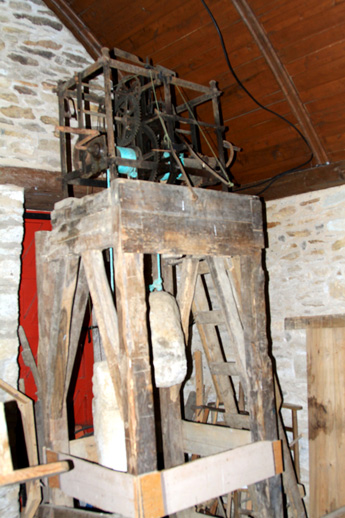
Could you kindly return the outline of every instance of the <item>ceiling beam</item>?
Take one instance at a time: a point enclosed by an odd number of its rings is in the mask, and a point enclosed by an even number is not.
[[[317,163],[322,164],[328,162],[327,154],[311,121],[309,115],[302,102],[290,77],[272,45],[262,25],[246,0],[231,0],[249,30],[277,81],[290,107],[300,126],[301,131],[309,143],[309,144]]]
[[[295,195],[313,191],[321,190],[345,184],[345,160],[334,163],[316,166],[290,173],[277,179],[267,190],[260,194],[269,183],[258,186],[254,183],[245,185],[238,190],[234,189],[233,193],[259,195],[267,201],[278,199]]]
[[[102,46],[83,22],[76,14],[66,2],[65,0],[44,0],[45,4],[55,13],[60,20],[72,33],[83,46],[93,59],[98,59],[101,55]]]
[[[64,198],[62,188],[61,175],[61,171],[51,171],[38,169],[15,167],[0,167],[0,185],[9,184],[24,188],[25,196],[25,209],[34,210],[50,211],[54,208],[54,204]],[[101,189],[94,189],[83,186],[74,186],[75,197],[80,197],[93,192],[97,192]]]
[[[14,167],[0,167],[0,184],[11,184],[25,188],[25,208],[31,210],[44,210],[51,211],[55,203],[64,198],[61,185],[61,171],[50,171],[37,169]],[[313,167],[294,172],[280,178],[269,187],[261,196],[266,200],[273,200],[308,192],[320,190],[345,184],[345,160],[331,164]],[[241,194],[257,195],[266,185],[258,187],[254,183],[242,187],[240,191],[232,191]],[[75,197],[80,197],[100,191],[102,189],[80,186],[74,186]]]

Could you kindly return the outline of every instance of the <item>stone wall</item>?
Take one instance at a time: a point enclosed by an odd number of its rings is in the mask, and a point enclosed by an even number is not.
[[[23,235],[23,208],[24,194],[22,188],[9,185],[0,185],[0,270],[1,274],[0,281],[0,378],[14,387],[18,387],[18,365],[17,360],[19,344],[17,335],[19,310],[18,293],[20,278],[20,258]],[[15,518],[19,517],[18,496],[18,486],[0,487],[0,515],[9,518]],[[7,394],[0,390],[0,402],[8,401]],[[0,419],[4,419],[2,413]],[[3,423],[0,427],[4,428]]]
[[[47,7],[42,0],[0,0],[0,23],[1,27],[0,40],[0,166],[21,166],[51,170],[60,170],[59,140],[54,128],[58,123],[58,101],[54,90],[59,80],[65,80],[73,76],[74,72],[84,68],[93,61],[80,44]]]
[[[302,473],[302,482],[308,486],[308,424],[307,401],[306,350],[306,336],[304,330],[284,331],[284,318],[288,317],[345,313],[345,186],[334,188],[291,197],[267,203],[268,238],[269,244],[266,263],[269,276],[269,284],[271,331],[273,346],[273,353],[276,360],[279,378],[283,392],[285,401],[303,405],[303,411],[298,413],[300,432],[303,436],[300,442]]]

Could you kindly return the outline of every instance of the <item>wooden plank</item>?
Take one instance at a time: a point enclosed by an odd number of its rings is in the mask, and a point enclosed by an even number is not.
[[[57,461],[59,462],[45,464],[41,465],[33,466],[26,468],[15,470],[11,473],[4,474],[0,474],[0,486],[4,486],[8,485],[25,483],[37,479],[53,476],[69,471],[71,467],[69,462],[65,461]]]
[[[202,456],[208,456],[251,443],[251,438],[250,431],[233,429],[223,426],[197,423],[186,421],[182,421],[183,439],[183,449],[186,453],[190,453]]]
[[[244,446],[166,470],[159,472],[152,472],[137,476],[115,471],[72,456],[58,453],[59,460],[73,461],[74,469],[60,476],[60,487],[67,494],[105,511],[119,513],[132,518],[139,516],[146,516],[150,518],[159,518],[163,515],[171,514],[193,506],[204,501],[230,492],[241,487],[275,475],[279,466],[279,445],[268,440]],[[143,513],[149,510],[149,515]],[[145,494],[143,501],[143,490]]]
[[[198,200],[192,201],[190,191],[182,187],[171,185],[162,185],[150,182],[121,180],[116,180],[112,185],[112,191],[115,201],[120,207],[120,228],[122,245],[125,252],[157,253],[166,253],[194,255],[206,254],[219,255],[238,255],[247,250],[253,250],[263,247],[262,227],[256,228],[253,215],[259,208],[260,201],[250,198],[235,197],[230,193],[212,191],[198,190]],[[155,225],[158,219],[161,225]]]
[[[129,518],[135,518],[135,502],[134,481],[135,477],[127,473],[118,472],[73,456],[60,453],[58,455],[59,460],[72,460],[73,464],[73,470],[63,474],[60,478],[60,488],[66,494],[72,497],[87,503],[101,510],[109,512],[116,512]]]
[[[247,445],[209,457],[200,459],[162,472],[162,483],[166,501],[166,515],[202,502],[230,492],[245,486],[276,475],[276,469],[272,443],[267,441]]]
[[[71,455],[93,462],[98,463],[98,458],[96,445],[95,440],[95,436],[89,436],[83,437],[79,439],[71,440],[69,448]]]
[[[162,488],[162,478],[160,472],[153,472],[155,473],[150,473],[137,478],[137,482],[136,486],[139,493],[137,497],[139,505],[139,516],[150,517],[156,516],[157,517],[164,516],[165,514],[164,496]]]
[[[334,314],[332,315],[309,316],[303,317],[297,317],[285,318],[284,325],[286,330],[300,329],[313,328],[338,328],[345,327],[345,314]]]
[[[345,402],[345,376],[343,367],[345,360],[345,328],[307,328],[307,357],[308,391],[309,452],[310,496],[310,515],[318,518],[345,505],[345,480],[343,476],[345,465],[345,442],[344,438],[345,422],[344,410]]]

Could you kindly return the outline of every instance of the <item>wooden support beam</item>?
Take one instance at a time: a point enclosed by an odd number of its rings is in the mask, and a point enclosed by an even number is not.
[[[182,444],[183,440],[182,427],[181,404],[181,385],[179,384],[172,387],[166,388],[162,388],[159,390],[164,460],[165,469],[185,463],[184,452]],[[182,329],[183,329],[186,347],[187,346],[189,337],[189,325],[191,312],[192,302],[194,295],[199,259],[191,257],[186,257],[183,262],[181,270],[177,296],[177,301],[180,311]],[[164,286],[167,291],[173,293],[172,267],[163,260],[163,270]]]
[[[182,421],[183,439],[183,451],[185,452],[203,456],[208,456],[251,443],[251,436],[250,431],[229,428],[225,426],[214,425],[198,423],[186,421]]]
[[[64,198],[61,185],[61,173],[57,171],[49,171],[38,169],[11,167],[0,167],[0,184],[12,184],[25,188],[25,209],[52,211],[56,203]],[[270,188],[261,195],[267,201],[337,186],[344,185],[345,181],[345,160],[328,164],[304,169],[287,175],[274,182]],[[235,194],[251,195],[260,192],[267,184],[257,187],[253,183],[242,186],[240,191],[233,190]],[[91,193],[90,188],[83,186],[74,186],[74,196],[79,198]],[[91,192],[95,193],[102,190],[98,188],[92,188]]]
[[[345,327],[345,314],[334,314],[332,315],[309,316],[301,317],[295,317],[285,318],[284,322],[286,330],[303,329],[312,328],[316,329],[319,328],[338,328]]]
[[[239,255],[245,251],[261,249],[264,245],[262,223],[256,216],[261,210],[260,200],[236,196],[232,194],[200,189],[198,193],[198,199],[194,201],[189,190],[182,186],[168,185],[164,190],[159,183],[139,181],[134,182],[120,179],[112,184],[113,196],[118,200],[121,220],[120,233],[123,248],[125,252],[160,253],[195,255],[206,254],[215,255]],[[160,222],[158,227],[156,221]]]
[[[250,428],[253,441],[264,440],[274,440],[278,438],[277,417],[275,411],[274,389],[272,364],[269,358],[266,322],[266,311],[264,287],[265,283],[264,274],[261,264],[261,252],[240,258],[242,280],[246,278],[246,284],[242,283],[242,289],[241,293],[242,307],[241,318],[243,326],[245,351],[245,365],[247,381],[246,391],[247,399],[247,406],[250,416]],[[283,516],[281,482],[279,476],[268,480],[262,481],[255,485],[255,507],[260,510],[260,515],[264,518],[273,518],[279,516]]]
[[[25,196],[25,209],[49,211],[53,210],[55,203],[61,200],[65,197],[62,190],[61,171],[53,171],[34,168],[18,167],[12,167],[0,166],[0,185],[11,184],[24,188]],[[94,192],[98,192],[102,189],[96,188],[91,188],[83,186],[74,186],[74,195],[78,198]]]
[[[147,313],[146,296],[143,265],[143,255],[123,252],[121,239],[119,239],[114,248],[115,282],[120,344],[120,352],[124,354],[126,361],[126,368],[122,391],[123,396],[122,403],[128,407],[124,414],[129,418],[125,422],[125,428],[128,468],[128,472],[132,474],[139,474],[155,470],[157,461],[155,423],[153,396],[147,327]]]
[[[71,381],[72,373],[78,348],[83,323],[85,316],[87,304],[89,296],[89,291],[84,268],[82,261],[80,261],[77,282],[75,295],[73,305],[72,317],[70,329],[70,342],[66,367],[65,390],[65,399],[67,395]]]
[[[43,478],[57,475],[65,472],[70,469],[70,465],[68,461],[57,461],[59,462],[50,463],[41,465],[33,466],[26,468],[15,470],[11,473],[3,474],[5,475],[0,474],[0,486],[4,486],[8,485],[26,483],[35,480]]]
[[[328,162],[328,157],[319,137],[301,100],[290,76],[281,62],[263,27],[246,0],[232,0],[233,4],[239,13],[267,62],[279,85],[282,90],[289,105],[300,126],[301,131],[309,143],[315,158],[318,163],[323,163]]]
[[[178,512],[209,499],[214,498],[258,481],[272,477],[282,471],[281,442],[262,441],[220,453],[160,472],[151,472],[137,476],[112,470],[69,455],[58,453],[58,461],[68,460],[73,462],[74,469],[60,476],[60,487],[66,494],[109,512],[119,513],[130,518],[158,518]]]
[[[47,256],[50,246],[50,232],[38,232],[35,237],[36,241],[36,267],[39,274],[37,278],[37,284],[39,323],[38,369],[41,382],[41,404],[44,427],[44,443],[49,446],[68,451],[69,442],[68,437],[67,404],[65,397],[66,371],[69,348],[71,317],[76,286],[79,257],[70,255],[62,256],[58,260],[50,261]],[[57,504],[72,505],[72,501],[54,489],[51,499]]]
[[[105,269],[103,256],[101,250],[90,250],[83,253],[82,258],[93,304],[100,333],[116,397],[117,402],[122,416],[125,422],[127,415],[125,412],[125,408],[122,404],[123,396],[123,385],[125,377],[124,367],[120,347],[119,338],[118,319],[114,304],[114,298],[111,292]]]

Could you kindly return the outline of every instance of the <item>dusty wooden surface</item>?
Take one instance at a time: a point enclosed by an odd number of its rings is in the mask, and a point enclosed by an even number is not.
[[[344,414],[345,396],[345,377],[344,373],[345,351],[345,328],[307,328],[307,356],[308,390],[309,451],[310,495],[310,515],[319,518],[345,505],[345,480],[343,475],[345,468],[345,418]]]

